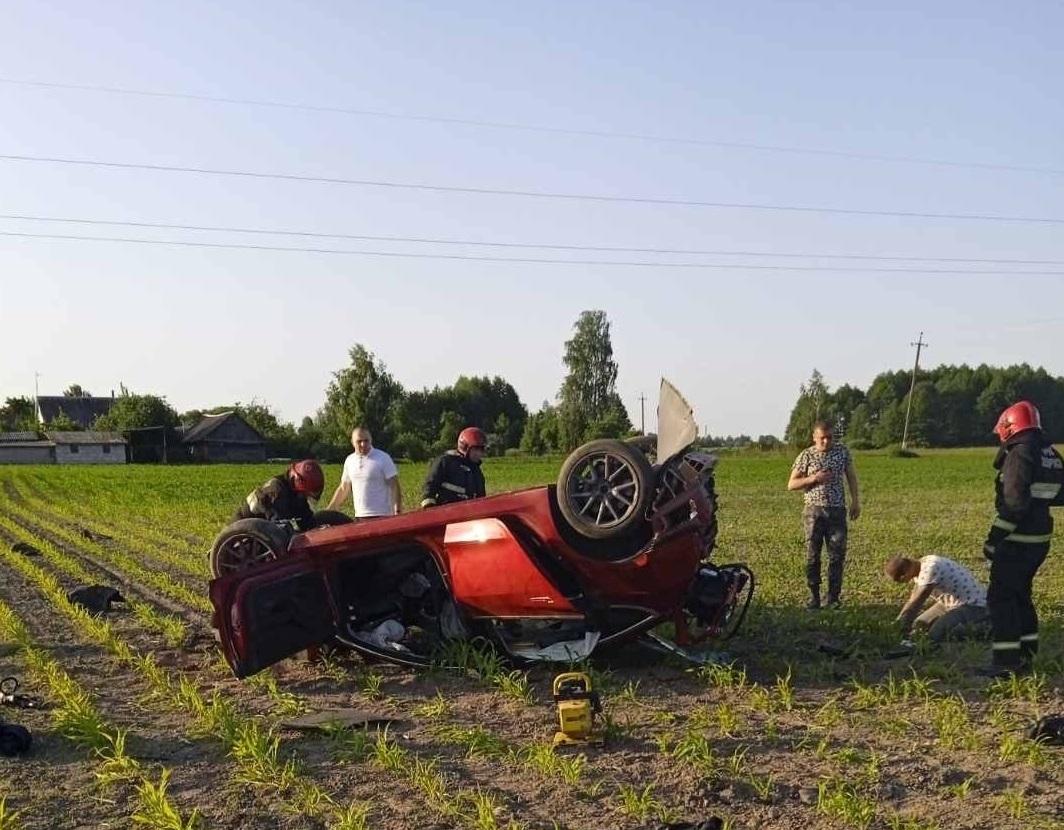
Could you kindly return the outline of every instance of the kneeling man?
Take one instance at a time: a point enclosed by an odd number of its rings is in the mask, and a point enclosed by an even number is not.
[[[901,624],[903,637],[908,638],[914,626],[927,627],[930,640],[937,643],[947,639],[958,639],[975,634],[983,635],[987,632],[989,619],[987,610],[986,589],[965,566],[944,556],[928,555],[917,560],[895,555],[884,566],[885,575],[897,583],[914,582],[913,589],[897,618]],[[921,614],[922,609],[929,598],[935,601]]]

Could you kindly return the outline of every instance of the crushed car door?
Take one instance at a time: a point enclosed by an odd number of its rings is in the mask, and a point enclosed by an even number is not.
[[[237,677],[246,677],[302,650],[324,643],[335,634],[334,611],[323,572],[303,558],[296,561],[288,559],[270,563],[211,581],[209,592],[214,609],[213,622],[227,659]]]

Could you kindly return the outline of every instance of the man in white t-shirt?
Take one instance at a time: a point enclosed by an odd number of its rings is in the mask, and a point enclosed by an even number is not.
[[[345,459],[340,483],[329,502],[328,509],[339,509],[350,495],[353,501],[356,519],[388,516],[400,513],[402,509],[402,497],[397,468],[389,454],[373,447],[371,433],[367,428],[360,426],[353,430],[351,440],[355,451]]]
[[[934,642],[986,632],[989,619],[986,604],[986,589],[965,566],[944,556],[928,555],[916,560],[900,556],[893,557],[885,564],[884,573],[896,583],[913,582],[913,589],[897,618],[901,624],[903,637],[908,637],[914,626],[927,626],[929,638]],[[920,611],[929,598],[935,601],[926,611]]]

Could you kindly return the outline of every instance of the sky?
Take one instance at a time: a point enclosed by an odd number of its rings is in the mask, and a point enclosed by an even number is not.
[[[257,399],[295,423],[321,406],[330,379],[360,342],[407,388],[450,384],[460,375],[502,375],[533,411],[555,396],[564,376],[563,349],[581,310],[603,309],[611,321],[619,391],[637,427],[644,394],[649,430],[660,376],[675,382],[711,434],[782,434],[800,385],[817,368],[831,388],[847,383],[866,388],[878,372],[911,367],[919,333],[928,344],[921,365],[1030,363],[1064,376],[1064,53],[1058,48],[1064,8],[1048,1],[1009,6],[989,2],[503,3],[45,2],[6,2],[0,49],[0,398],[19,394],[57,394],[74,382],[99,395],[120,388],[165,396],[178,411]]]

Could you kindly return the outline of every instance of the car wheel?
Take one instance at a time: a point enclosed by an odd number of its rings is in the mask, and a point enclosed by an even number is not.
[[[352,523],[353,519],[341,511],[324,509],[315,512],[313,516],[313,528],[342,525]]]
[[[254,518],[235,521],[226,527],[215,539],[211,547],[209,560],[212,576],[216,578],[249,569],[265,562],[275,560],[286,552],[290,535],[276,524],[267,520]]]
[[[590,539],[612,539],[626,534],[645,520],[648,508],[654,496],[653,470],[640,449],[620,441],[604,439],[584,444],[569,455],[560,471],[557,486],[558,506],[563,518],[580,535]]]

